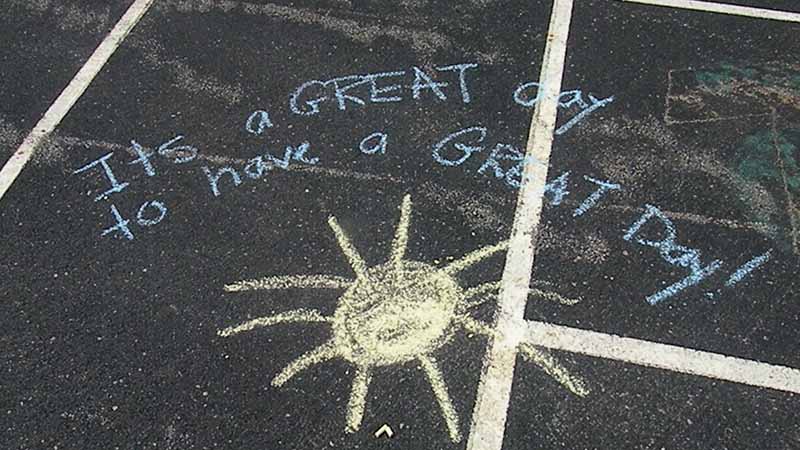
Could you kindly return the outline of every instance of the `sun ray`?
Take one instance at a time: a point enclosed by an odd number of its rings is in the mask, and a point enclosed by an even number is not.
[[[508,241],[503,241],[497,244],[484,247],[469,253],[461,258],[442,268],[443,271],[449,275],[453,275],[462,271],[500,251],[507,249],[508,245]]]
[[[252,290],[267,290],[301,288],[328,289],[345,289],[349,287],[353,284],[354,280],[343,277],[324,275],[289,275],[285,276],[275,276],[256,279],[238,281],[224,286],[224,291],[233,292]]]
[[[477,296],[485,294],[494,292],[499,290],[501,284],[498,280],[494,282],[490,282],[479,285],[466,290],[465,294],[465,298],[469,299]]]
[[[539,289],[535,288],[531,288],[528,295],[535,295],[540,297],[546,300],[564,305],[570,306],[578,304],[580,301],[580,299],[574,299],[565,297],[555,292],[550,291],[546,291]]]
[[[468,316],[458,317],[457,321],[463,326],[463,328],[469,332],[487,337],[493,337],[495,334],[494,330],[488,325],[472,318]]]
[[[527,343],[522,343],[519,348],[523,357],[533,362],[543,369],[546,373],[552,377],[566,388],[575,394],[582,397],[589,394],[589,390],[582,379],[573,375],[563,366],[548,352],[542,349],[537,348]]]
[[[313,365],[321,363],[339,356],[339,352],[333,342],[330,341],[302,355],[293,361],[288,365],[273,379],[271,384],[275,387],[280,387],[286,382],[298,373]]]
[[[271,316],[260,317],[243,323],[237,326],[234,326],[219,330],[217,334],[222,337],[226,337],[261,327],[265,327],[281,323],[316,322],[330,322],[332,318],[323,316],[314,310],[309,310],[300,309],[292,311],[286,312]]]
[[[408,233],[410,221],[412,205],[410,195],[406,195],[403,199],[401,207],[401,213],[399,222],[395,234],[391,250],[390,263],[395,266],[399,266],[404,258],[407,247],[408,239]]]
[[[488,282],[469,289],[465,293],[464,298],[468,300],[480,296],[485,296],[474,300],[466,302],[466,308],[469,309],[480,305],[497,296],[497,292],[500,288],[500,282]]]
[[[465,298],[468,299],[465,305],[466,310],[482,305],[488,301],[496,299],[500,286],[500,282],[488,282],[469,289],[465,293]],[[581,299],[574,299],[565,297],[555,292],[542,290],[537,288],[531,287],[529,290],[529,296],[537,296],[543,299],[565,305],[570,306],[578,304]],[[539,283],[535,282],[532,284],[547,285],[550,284],[545,282]],[[479,296],[484,296],[470,301],[469,300]]]
[[[359,429],[363,419],[368,388],[372,378],[372,373],[370,368],[364,366],[356,368],[356,374],[354,378],[349,401],[347,407],[347,426],[346,431],[352,433]]]
[[[422,355],[418,360],[426,375],[430,383],[446,423],[450,437],[453,442],[458,442],[462,439],[458,424],[458,416],[452,403],[442,374],[432,356],[428,355]]]
[[[367,270],[365,262],[344,231],[338,223],[335,217],[331,216],[328,221],[329,225],[333,231],[337,239],[339,246],[346,257],[351,267],[356,274],[357,278],[364,278]]]
[[[551,282],[543,280],[532,280],[531,283],[532,286],[539,286],[552,287],[554,284]]]

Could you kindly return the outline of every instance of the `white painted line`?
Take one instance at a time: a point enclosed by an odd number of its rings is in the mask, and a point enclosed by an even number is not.
[[[625,2],[692,10],[733,15],[790,22],[800,23],[800,14],[796,13],[728,4],[724,3],[716,3],[692,0],[621,0]]]
[[[527,321],[518,325],[526,328],[525,342],[535,345],[556,350],[560,350],[650,367],[748,385],[800,394],[800,370],[788,367],[775,365],[665,344],[533,321]]]
[[[0,170],[0,201],[32,156],[38,145],[54,130],[87,88],[123,40],[150,7],[155,0],[135,0],[112,30],[104,39],[32,130],[26,137],[20,146]]]
[[[472,418],[467,450],[501,450],[518,346],[525,331],[516,327],[523,318],[527,301],[535,250],[535,237],[538,229],[556,120],[558,101],[564,68],[568,33],[572,14],[573,0],[554,0],[539,80],[542,98],[537,104],[533,115],[526,148],[526,160],[515,215],[498,301],[499,306],[495,336],[491,341],[484,361],[484,365]]]

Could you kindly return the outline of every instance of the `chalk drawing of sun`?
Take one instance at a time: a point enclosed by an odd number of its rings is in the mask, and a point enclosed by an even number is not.
[[[225,291],[266,290],[297,288],[344,289],[333,316],[322,316],[318,311],[301,309],[255,319],[217,331],[220,336],[227,337],[258,328],[283,323],[328,323],[332,328],[331,339],[288,364],[272,381],[273,386],[280,387],[302,370],[335,358],[343,358],[355,367],[355,374],[347,407],[346,431],[355,433],[360,427],[365,409],[366,397],[373,372],[376,368],[414,362],[425,374],[437,401],[452,441],[461,441],[458,416],[449,395],[446,384],[434,354],[459,330],[487,337],[493,336],[493,331],[488,325],[472,318],[468,311],[490,299],[499,288],[498,281],[467,289],[462,288],[455,278],[458,273],[508,247],[506,241],[478,249],[440,268],[426,263],[405,259],[412,205],[408,194],[402,201],[400,220],[392,243],[390,257],[386,263],[368,267],[334,216],[328,222],[355,275],[355,279],[324,275],[304,275],[276,276],[236,282],[225,286]],[[520,349],[524,357],[536,363],[563,385],[578,395],[586,395],[582,381],[570,375],[553,357],[541,350],[524,344]],[[532,289],[532,293],[547,299],[569,304],[576,302],[551,292]]]

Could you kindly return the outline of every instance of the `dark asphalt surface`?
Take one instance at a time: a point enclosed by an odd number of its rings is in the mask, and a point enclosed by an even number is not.
[[[0,144],[4,150],[0,154],[0,160],[3,164],[24,138],[118,20],[132,1],[51,0],[7,0],[3,6],[4,12],[0,17],[0,74],[3,80],[0,86]]]
[[[354,276],[327,221],[334,215],[369,267],[387,260],[403,197],[409,193],[413,203],[407,258],[439,266],[510,236],[516,193],[510,156],[486,167],[493,147],[524,149],[532,110],[513,101],[517,86],[538,80],[551,2],[344,1],[262,2],[157,0],[0,203],[1,256],[0,309],[0,447],[11,449],[463,449],[466,442],[452,443],[429,381],[413,362],[379,368],[373,374],[360,431],[343,431],[355,367],[339,358],[310,367],[279,388],[269,383],[288,363],[331,339],[329,323],[283,324],[222,338],[216,332],[254,318],[304,308],[333,316],[341,290],[312,288],[228,293],[223,286],[240,280],[281,275]],[[799,368],[798,233],[791,215],[800,192],[800,44],[798,25],[596,0],[576,1],[569,41],[558,127],[570,127],[555,138],[549,176],[566,182],[548,194],[534,275],[537,287],[580,302],[569,306],[531,296],[526,318]],[[573,395],[535,365],[520,359],[515,374],[504,449],[800,449],[797,395],[555,351],[553,355],[592,390],[586,398]],[[2,156],[4,161],[123,12],[128,2],[64,2],[60,13],[53,2],[14,3],[3,19]],[[467,436],[487,340],[460,332],[435,352],[463,434]],[[400,100],[371,103],[368,84],[352,87],[341,111],[333,92],[313,83],[297,97],[299,114],[292,111],[290,96],[307,81],[398,71],[405,73],[380,79],[380,86],[401,85],[374,97]],[[485,127],[484,147],[456,165],[465,148],[443,143],[437,163],[433,150],[447,135],[471,127]],[[504,258],[498,254],[457,275],[464,288],[501,279]],[[692,262],[715,271],[652,305],[646,300],[689,275]],[[111,184],[99,165],[75,172],[109,153],[106,162],[123,188],[96,200]],[[225,167],[235,170],[241,183],[222,173],[216,196],[207,176]],[[376,131],[387,135],[385,151],[358,144]],[[578,214],[601,182],[619,185]],[[764,254],[764,263],[731,284],[737,269]],[[279,160],[256,180],[252,157]],[[491,323],[494,303],[477,308],[472,317]],[[611,99],[571,127],[569,121],[602,99]],[[390,439],[372,435],[385,422],[397,433]],[[441,68],[464,63],[468,102],[457,70]],[[413,89],[425,75],[445,85]],[[791,1],[758,5],[800,12]],[[103,235],[115,222],[114,209],[129,223]],[[247,118],[260,109],[269,113],[268,124]],[[661,213],[634,230],[647,209]],[[454,138],[474,147],[478,132]],[[152,157],[137,163],[136,146]],[[668,221],[674,226],[675,238],[667,245]]]

